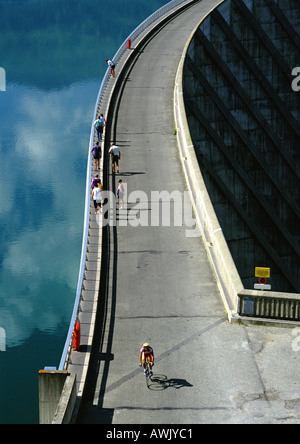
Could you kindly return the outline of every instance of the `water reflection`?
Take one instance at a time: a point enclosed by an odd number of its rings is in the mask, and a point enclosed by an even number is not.
[[[3,168],[0,181],[1,228],[0,307],[0,326],[6,329],[8,347],[19,345],[20,341],[24,342],[34,328],[44,331],[54,330],[62,318],[69,316],[72,299],[69,304],[57,290],[58,285],[66,286],[74,294],[76,288],[80,254],[83,213],[86,162],[88,149],[87,137],[90,127],[90,119],[86,116],[91,116],[93,112],[90,97],[94,97],[98,87],[96,82],[85,82],[75,84],[64,90],[48,92],[14,85],[14,93],[18,98],[17,118],[12,119],[9,112],[2,114],[3,135],[1,141],[0,164]]]

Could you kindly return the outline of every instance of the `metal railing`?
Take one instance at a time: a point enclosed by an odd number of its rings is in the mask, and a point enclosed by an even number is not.
[[[155,12],[146,19],[127,37],[119,48],[116,53],[112,59],[116,66],[123,56],[128,50],[127,43],[130,38],[133,44],[139,37],[139,36],[157,20],[162,17],[169,12],[179,6],[191,4],[199,0],[172,0],[164,6]],[[102,97],[110,77],[110,72],[108,67],[105,73],[100,87],[96,105],[95,111],[96,113],[98,108],[102,101]]]
[[[72,344],[73,332],[74,326],[77,320],[80,304],[84,275],[88,240],[89,226],[90,204],[90,186],[92,167],[92,162],[90,154],[90,147],[93,146],[95,131],[93,124],[92,124],[90,137],[88,159],[86,181],[85,206],[84,213],[84,224],[81,257],[79,275],[75,300],[69,328],[65,344],[59,366],[59,370],[63,370],[66,365]],[[113,60],[116,66],[128,49],[127,44],[128,39],[131,39],[132,43],[157,20],[177,7],[194,3],[196,0],[173,0],[168,3],[151,15],[136,28],[126,39],[120,47],[113,58]],[[98,109],[102,102],[110,77],[110,73],[109,68],[107,68],[100,87],[94,111],[93,122],[96,120]]]

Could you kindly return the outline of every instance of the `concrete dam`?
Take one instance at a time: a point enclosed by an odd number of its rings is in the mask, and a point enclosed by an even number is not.
[[[117,223],[110,226],[96,219],[90,196],[91,175],[97,174],[89,155],[88,163],[85,217],[82,256],[76,298],[69,330],[58,371],[49,367],[39,372],[41,423],[111,424],[292,423],[300,423],[299,398],[298,339],[287,327],[299,327],[300,316],[299,245],[300,189],[299,185],[300,49],[300,3],[294,0],[174,0],[147,19],[130,35],[131,49],[125,40],[113,59],[116,64],[116,78],[107,72],[100,87],[94,117],[101,111],[107,117],[100,174],[105,189],[114,191],[121,175],[130,190],[142,190],[148,195],[154,190],[178,190],[189,195],[197,224],[195,236],[187,236],[185,226],[132,226],[127,223],[129,213],[118,213]],[[155,345],[155,378],[147,389],[137,359],[140,346],[146,339]],[[270,267],[272,291],[254,291],[254,267]],[[121,174],[112,173],[107,152],[113,139],[122,150]],[[81,345],[74,347],[74,327],[81,323]],[[90,146],[95,143],[97,134],[92,126]],[[152,207],[145,206],[142,211],[150,214]]]
[[[254,269],[258,266],[270,267],[272,291],[300,293],[300,257],[299,234],[300,200],[299,171],[300,154],[299,145],[300,94],[297,90],[297,78],[293,74],[300,65],[300,3],[294,0],[227,0],[211,12],[196,31],[190,43],[183,69],[183,94],[189,128],[201,171],[212,203],[245,289],[252,289],[255,282]]]

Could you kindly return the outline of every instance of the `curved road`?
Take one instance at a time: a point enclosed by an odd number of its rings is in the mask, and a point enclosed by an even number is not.
[[[292,405],[287,411],[285,396],[291,400],[300,388],[295,361],[297,354],[291,352],[292,333],[284,329],[248,328],[229,324],[207,257],[201,237],[186,237],[186,226],[180,226],[132,226],[138,217],[150,221],[158,205],[161,209],[163,204],[151,199],[151,191],[178,191],[182,196],[186,188],[174,132],[173,93],[175,75],[184,46],[203,13],[213,2],[205,0],[195,4],[166,24],[161,31],[156,33],[137,55],[134,63],[125,75],[115,104],[110,136],[121,148],[120,174],[113,175],[109,168],[108,189],[115,191],[120,177],[127,186],[128,195],[135,191],[144,192],[140,211],[134,213],[138,203],[128,203],[128,209],[118,215],[116,226],[108,229],[106,235],[107,270],[103,263],[100,301],[94,348],[87,385],[77,423],[134,424],[182,424],[205,423],[281,422],[298,421],[298,413]],[[146,341],[150,342],[155,352],[154,380],[148,389],[138,363],[139,347]],[[288,362],[290,371],[288,376],[278,361]],[[110,139],[108,127],[105,139]]]

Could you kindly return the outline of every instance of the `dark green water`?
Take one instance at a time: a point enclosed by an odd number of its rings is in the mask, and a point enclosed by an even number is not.
[[[38,424],[38,370],[48,366],[58,366],[70,321],[76,290],[81,250],[87,155],[93,113],[99,87],[106,69],[105,59],[113,56],[119,47],[136,26],[156,10],[168,2],[163,0],[36,0],[0,0],[0,67],[6,71],[6,91],[0,92],[0,334],[5,333],[6,351],[0,351],[0,424]]]

